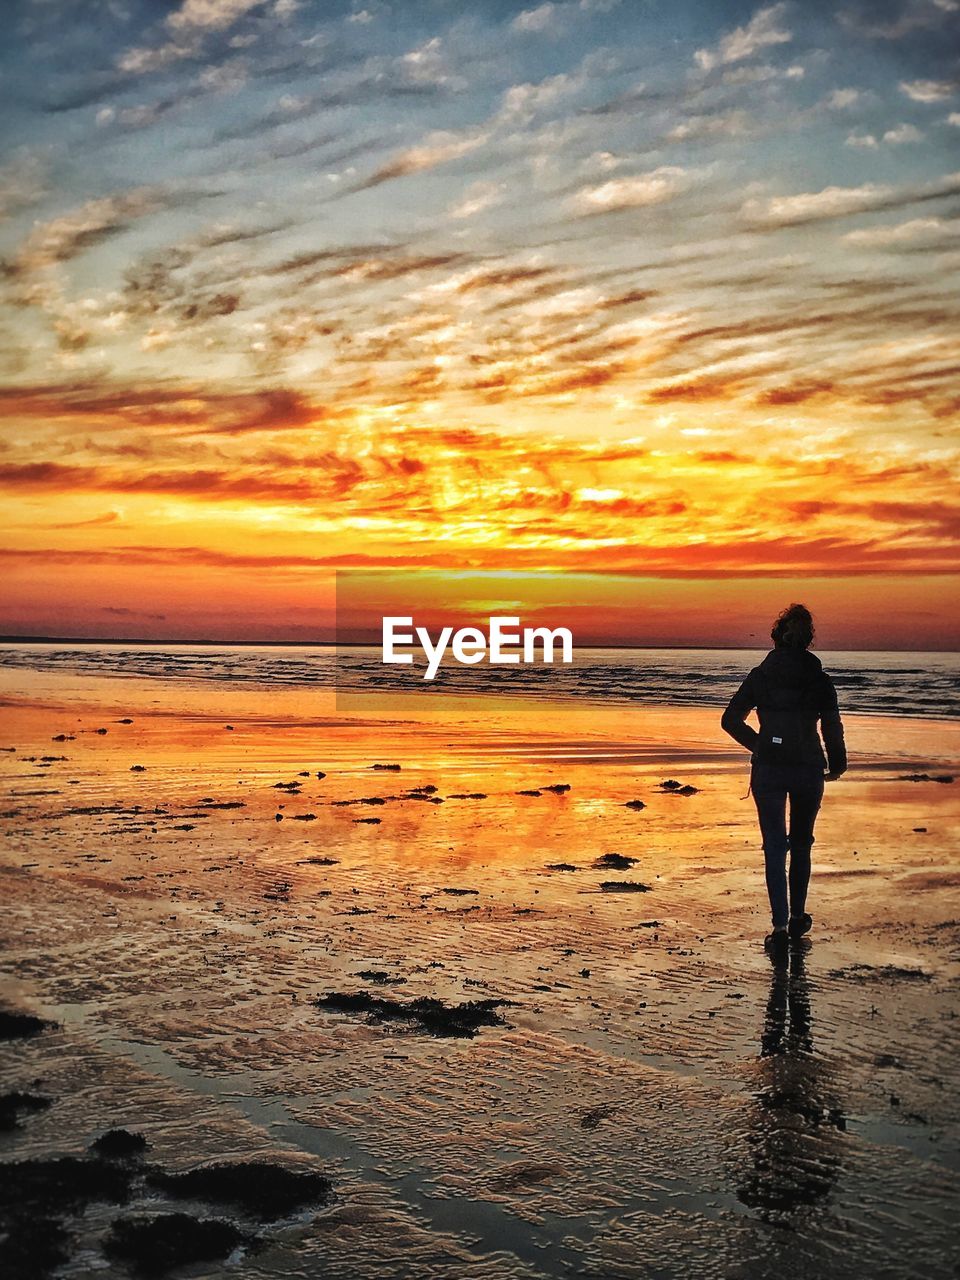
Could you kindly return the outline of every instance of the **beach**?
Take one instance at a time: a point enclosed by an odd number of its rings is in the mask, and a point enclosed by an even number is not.
[[[720,732],[718,706],[473,696],[432,699],[364,688],[338,700],[332,689],[121,674],[106,670],[0,668],[0,855],[4,956],[0,1172],[11,1275],[118,1276],[185,1263],[189,1275],[400,1277],[954,1276],[960,1180],[956,999],[960,964],[960,721],[928,715],[846,714],[851,771],[828,787],[814,849],[811,938],[775,964],[761,946],[769,923],[747,755]],[[163,1250],[190,1232],[182,1217],[207,1223],[191,1256]]]

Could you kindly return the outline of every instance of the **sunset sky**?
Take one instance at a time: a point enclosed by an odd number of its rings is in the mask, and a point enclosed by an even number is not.
[[[958,647],[960,327],[960,0],[795,0],[764,6],[720,0],[556,0],[534,3],[379,0],[18,0],[5,6],[0,173],[2,594],[0,633],[303,640],[330,638],[335,568],[569,570],[587,575],[583,604],[636,600],[622,642],[751,644],[771,612],[800,597],[821,613],[821,639],[838,647]]]

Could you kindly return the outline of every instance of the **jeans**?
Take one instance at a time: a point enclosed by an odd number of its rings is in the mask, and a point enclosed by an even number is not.
[[[766,883],[774,928],[786,927],[790,913],[796,918],[804,914],[811,866],[810,854],[814,839],[814,826],[824,791],[823,769],[819,765],[773,763],[754,761],[751,776],[751,788],[756,803],[764,850]],[[786,857],[790,853],[789,884],[789,907]],[[789,831],[787,823],[787,803],[789,799]]]

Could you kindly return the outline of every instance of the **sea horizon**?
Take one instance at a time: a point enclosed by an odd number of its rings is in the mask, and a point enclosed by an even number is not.
[[[101,637],[22,635],[0,635],[0,645],[28,644],[33,645],[55,644],[60,645],[110,645],[195,647],[320,648],[347,648],[380,649],[380,644],[374,641],[353,639],[335,640],[270,639],[263,640],[241,639],[169,639],[142,637]],[[705,644],[677,644],[577,643],[574,636],[575,649],[581,651],[649,651],[672,650],[684,652],[746,652],[772,649],[772,643],[766,641],[755,645]],[[960,649],[948,647],[923,647],[888,645],[828,648],[814,645],[810,650],[815,654],[870,653],[885,654],[960,654]]]
[[[657,646],[575,646],[572,662],[515,666],[443,662],[432,680],[425,680],[426,662],[415,654],[410,665],[384,664],[377,645],[241,642],[49,641],[30,644],[0,640],[0,669],[28,689],[38,680],[80,682],[145,679],[173,686],[252,692],[326,690],[335,693],[338,710],[350,711],[361,697],[375,714],[397,696],[412,697],[423,709],[437,697],[498,699],[516,708],[536,702],[713,707],[725,705],[750,670],[759,664],[769,645],[746,648]],[[842,712],[949,720],[960,718],[960,656],[949,651],[883,650],[824,650],[821,658],[838,690]]]

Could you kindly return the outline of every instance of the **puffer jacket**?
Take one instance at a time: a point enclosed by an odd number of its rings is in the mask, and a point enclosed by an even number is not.
[[[816,764],[838,774],[846,770],[847,756],[835,687],[816,656],[805,650],[783,648],[770,651],[761,664],[751,671],[729,703],[722,717],[721,727],[752,754],[755,761],[791,764]],[[758,710],[759,732],[744,722],[753,709]],[[822,745],[818,725],[823,736]]]

